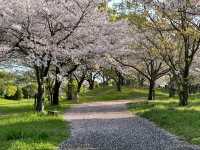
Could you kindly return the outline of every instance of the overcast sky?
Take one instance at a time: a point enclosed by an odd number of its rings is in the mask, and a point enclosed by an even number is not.
[[[113,3],[117,3],[122,1],[120,0],[107,0],[109,1],[109,5],[113,6],[112,5]]]

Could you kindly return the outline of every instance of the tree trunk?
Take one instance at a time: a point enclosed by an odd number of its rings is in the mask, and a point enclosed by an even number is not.
[[[121,92],[121,82],[119,81],[118,80],[116,86],[117,84],[117,91]]]
[[[49,99],[51,106],[53,103],[53,93],[50,92],[49,95]]]
[[[80,93],[82,84],[81,85],[79,81],[77,88],[77,93]]]
[[[49,76],[47,79],[46,86],[47,91],[48,89],[48,99],[50,104],[52,105],[53,101],[53,92],[52,87],[53,89],[53,83],[50,78]]]
[[[186,93],[183,91],[185,90],[179,92],[179,104],[180,106],[184,106],[188,105],[188,93]]]
[[[94,88],[94,82],[95,81],[91,80],[87,82],[89,82],[89,90],[93,90]]]
[[[170,98],[175,97],[176,91],[176,89],[170,87],[169,90],[169,96]]]
[[[83,83],[85,78],[83,79],[81,79],[78,83],[77,90],[78,95],[79,94]]]
[[[149,89],[148,100],[154,100],[155,98],[155,81],[153,80],[148,81],[150,82]]]
[[[44,87],[43,83],[39,83],[38,86],[38,90],[36,98],[36,101],[35,108],[37,112],[43,112],[44,110]]]
[[[79,103],[79,94],[81,94],[76,91],[74,91],[73,98],[73,100],[77,103]]]
[[[170,78],[170,81],[168,87],[169,92],[169,96],[170,98],[175,96],[176,92],[176,86],[173,78]]]
[[[41,65],[43,66],[39,66],[41,67],[35,65],[34,67],[36,75],[38,87],[38,89],[35,101],[35,108],[37,112],[43,112],[44,110],[45,93],[44,79],[46,76],[47,78],[47,76],[51,62],[51,59],[47,61],[47,66]]]
[[[118,75],[117,82],[116,80],[117,91],[121,92],[121,88],[122,84],[123,81],[121,80],[123,80],[122,77],[123,76]]]
[[[121,74],[120,76],[120,82],[121,86],[124,86],[125,84],[125,80],[123,76]]]
[[[181,77],[182,81],[181,79],[179,90],[179,104],[180,106],[184,106],[188,105],[189,89],[189,78],[188,80],[189,74],[189,69],[190,67],[186,59],[186,64],[184,69],[183,74]]]
[[[60,80],[59,82],[58,75],[60,72],[60,70],[57,66],[56,68],[56,74],[55,83],[53,89],[53,99],[52,104],[55,105],[59,105],[59,90],[62,82]]]
[[[42,71],[39,67],[35,66],[35,71],[37,79],[38,89],[37,93],[35,97],[35,105],[34,103],[35,107],[35,110],[38,112],[43,112],[44,110],[44,106],[45,94],[44,79],[43,81]]]
[[[120,72],[117,70],[116,69],[117,81],[116,80],[117,89],[120,93],[121,91],[121,87],[123,84],[123,77],[121,73],[122,72]]]
[[[69,100],[73,100],[73,80],[72,75],[69,75],[68,85],[66,86],[68,86],[67,93],[67,99]]]
[[[184,106],[188,105],[189,90],[189,86],[188,81],[189,80],[185,79],[182,84],[183,85],[179,85],[181,86],[179,89],[179,104],[180,106]]]
[[[102,84],[103,86],[104,87],[108,86],[109,78],[104,75],[102,76],[103,82]]]
[[[56,78],[55,84],[53,90],[53,100],[52,104],[55,105],[59,105],[59,90],[62,82],[57,80]]]

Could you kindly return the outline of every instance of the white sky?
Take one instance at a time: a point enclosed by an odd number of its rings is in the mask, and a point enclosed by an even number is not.
[[[109,1],[109,5],[112,6],[113,3],[118,3],[122,1],[123,0],[107,0]]]

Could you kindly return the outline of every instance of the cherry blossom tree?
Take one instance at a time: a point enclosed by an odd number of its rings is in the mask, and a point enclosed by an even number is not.
[[[17,52],[23,56],[23,61],[24,61],[35,69],[38,85],[38,91],[36,101],[36,110],[39,112],[43,111],[44,107],[44,84],[51,65],[59,66],[60,62],[60,58],[64,59],[69,56],[72,58],[76,58],[84,53],[86,53],[94,48],[91,46],[93,41],[96,37],[95,37],[99,31],[97,27],[100,25],[99,23],[107,19],[104,13],[98,10],[98,2],[91,0],[68,0],[50,1],[40,0],[36,1],[30,0],[21,1],[10,0],[2,2],[3,10],[1,10],[3,13],[3,18],[6,18],[4,24],[7,24],[4,28],[11,40],[9,44],[13,51]]]
[[[91,90],[94,89],[94,83],[96,78],[98,74],[98,65],[96,61],[94,60],[98,57],[94,56],[96,55],[91,53],[90,54],[86,55],[88,56],[82,57],[81,63],[82,62],[78,69],[74,74],[76,80],[78,85],[77,86],[77,94],[81,93],[80,92],[81,87],[84,81],[88,81],[89,85],[89,89]]]

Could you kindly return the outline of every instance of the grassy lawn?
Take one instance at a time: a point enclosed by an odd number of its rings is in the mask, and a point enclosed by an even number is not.
[[[80,102],[82,103],[86,102],[103,101],[117,100],[130,99],[145,98],[147,95],[146,91],[144,91],[140,89],[136,89],[125,87],[123,87],[122,92],[118,92],[115,88],[110,87],[106,87],[104,88],[97,88],[91,91],[89,91],[80,95]]]
[[[69,136],[69,132],[66,123],[63,118],[62,114],[58,116],[49,116],[44,114],[40,114],[34,113],[33,108],[33,100],[26,100],[16,101],[0,99],[0,150],[53,150],[57,148],[60,142],[64,140]],[[57,107],[48,107],[45,109],[58,110],[62,112],[65,108],[69,107],[69,104],[62,102],[62,105]]]
[[[138,115],[146,118],[154,122],[159,126],[167,130],[172,133],[177,135],[185,139],[189,142],[195,144],[200,144],[200,95],[195,95],[191,96],[190,100],[190,104],[186,107],[178,107],[178,98],[170,99],[168,97],[168,93],[167,93],[160,89],[156,91],[157,96],[155,101],[149,102],[145,101],[148,93],[147,89],[136,89],[125,87],[123,88],[122,92],[117,92],[115,88],[109,87],[105,88],[100,88],[89,91],[80,95],[80,103],[87,102],[102,101],[119,100],[126,99],[133,100],[133,104],[129,104],[129,110]],[[43,114],[38,114],[33,112],[33,101],[29,100],[15,101],[0,99],[0,150],[51,150],[56,149],[60,142],[64,140],[69,136],[69,132],[63,119],[62,115],[58,116],[50,116]],[[69,107],[69,103],[62,101],[60,107],[48,107],[45,109],[58,110],[63,112],[63,110]],[[137,100],[137,103],[134,103],[134,100]],[[139,99],[142,102],[138,102]]]
[[[111,87],[107,87],[105,88],[97,88],[91,91],[89,91],[80,95],[80,101],[81,103],[86,102],[102,101],[119,100],[131,100],[146,99],[148,93],[146,89],[140,89],[125,87],[122,88],[122,92],[118,92],[115,88]],[[157,97],[161,97],[166,96],[166,93],[163,93],[160,89],[156,91]]]

